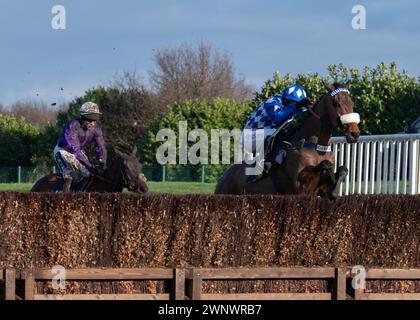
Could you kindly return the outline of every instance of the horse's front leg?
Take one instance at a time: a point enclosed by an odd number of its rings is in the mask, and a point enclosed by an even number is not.
[[[348,174],[348,170],[345,166],[341,166],[337,168],[337,172],[334,173],[334,165],[330,161],[326,160],[319,163],[318,167],[325,172],[327,176],[326,179],[320,179],[324,180],[320,185],[324,185],[323,192],[328,196],[333,199],[337,197],[339,194],[341,184],[344,180]]]
[[[348,174],[349,170],[344,166],[341,166],[337,168],[337,172],[335,174],[335,181],[334,186],[331,192],[331,196],[332,198],[336,198],[339,194],[339,192],[341,184],[344,180]]]
[[[327,160],[325,160],[315,166],[308,166],[303,169],[299,174],[298,178],[299,186],[297,194],[308,194],[321,196],[325,197],[325,196],[329,197],[332,188],[336,181],[334,173],[334,164]]]

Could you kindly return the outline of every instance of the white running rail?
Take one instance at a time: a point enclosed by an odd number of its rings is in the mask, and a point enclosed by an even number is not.
[[[358,142],[354,144],[347,143],[345,137],[333,137],[332,140],[336,166],[344,165],[349,169],[349,173],[341,187],[339,195],[360,194],[420,194],[420,134],[395,134],[393,135],[381,135],[361,136]]]

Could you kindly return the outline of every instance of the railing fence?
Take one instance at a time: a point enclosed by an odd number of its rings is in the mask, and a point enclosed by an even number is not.
[[[372,292],[367,290],[365,286],[350,287],[351,279],[360,278],[360,274],[352,273],[352,269],[348,267],[256,267],[250,268],[240,267],[238,268],[190,268],[186,269],[156,268],[123,269],[109,268],[99,268],[69,269],[65,270],[65,281],[145,281],[162,280],[170,282],[169,292],[161,293],[143,293],[105,294],[94,292],[76,294],[69,292],[65,292],[65,287],[57,293],[46,294],[38,292],[37,282],[51,282],[57,279],[57,274],[52,269],[38,268],[28,270],[0,269],[0,299],[11,300],[116,300],[125,299],[148,300],[166,300],[170,299],[179,300],[233,300],[237,299],[244,300],[345,300],[349,299],[360,300],[380,300],[399,299],[420,300],[420,294],[417,290],[413,292]],[[307,292],[303,293],[289,292],[263,293],[259,292],[247,293],[209,293],[203,292],[203,281],[254,281],[270,280],[325,280],[331,283],[329,292]],[[366,281],[410,281],[415,283],[420,280],[420,269],[366,269],[364,277]]]
[[[360,194],[420,194],[420,134],[413,134],[411,135],[403,134],[391,135],[365,136],[360,137],[359,142],[354,144],[347,143],[344,137],[337,137],[333,138],[333,149],[336,161],[336,166],[345,165],[349,170],[349,174],[341,187],[340,195],[345,195],[357,193]]]

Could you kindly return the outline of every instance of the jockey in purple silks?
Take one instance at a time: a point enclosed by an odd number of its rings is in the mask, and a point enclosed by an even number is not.
[[[98,174],[97,170],[90,162],[83,149],[93,143],[99,161],[102,165],[104,171],[106,168],[107,155],[102,130],[97,122],[101,114],[98,105],[92,102],[85,102],[80,109],[80,116],[66,123],[58,139],[57,144],[54,149],[54,158],[60,172],[64,179],[64,184],[63,191],[69,192],[73,180],[77,183],[91,175],[89,174]]]

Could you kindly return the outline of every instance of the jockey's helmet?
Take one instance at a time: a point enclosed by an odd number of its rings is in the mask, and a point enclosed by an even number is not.
[[[291,84],[293,85],[290,85],[284,90],[283,97],[286,100],[290,101],[299,102],[307,97],[306,91],[300,86],[296,84]]]
[[[87,102],[83,104],[80,109],[80,115],[84,118],[91,120],[96,121],[99,119],[101,114],[102,114],[99,110],[99,109],[98,105],[92,102]]]

